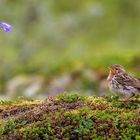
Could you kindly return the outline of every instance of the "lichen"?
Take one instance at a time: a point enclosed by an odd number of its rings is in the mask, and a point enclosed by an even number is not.
[[[117,97],[113,97],[113,98],[109,96],[105,97],[98,97],[92,96],[88,97],[80,96],[74,93],[75,94],[64,94],[54,97],[52,101],[46,100],[42,101],[34,100],[26,100],[22,99],[15,101],[17,102],[11,101],[2,101],[0,105],[0,139],[3,140],[38,140],[55,140],[59,139],[64,140],[69,140],[81,139],[88,140],[92,139],[97,140],[109,140],[107,139],[115,140],[128,139],[133,139],[140,140],[140,97],[135,98],[131,99],[129,103],[125,104],[119,101]]]

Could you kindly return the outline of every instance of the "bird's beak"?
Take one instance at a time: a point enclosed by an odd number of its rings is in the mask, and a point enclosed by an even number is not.
[[[115,73],[115,71],[111,66],[109,67],[108,68],[111,73]]]

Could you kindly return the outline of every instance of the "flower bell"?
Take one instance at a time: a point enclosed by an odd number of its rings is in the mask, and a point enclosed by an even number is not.
[[[11,31],[13,27],[10,25],[4,22],[0,22],[0,27],[6,32],[10,32]]]

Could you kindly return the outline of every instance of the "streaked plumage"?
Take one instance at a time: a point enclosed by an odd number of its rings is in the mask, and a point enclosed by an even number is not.
[[[123,96],[127,99],[128,99],[140,93],[140,80],[126,73],[125,69],[120,65],[116,64],[111,66],[110,65],[110,70],[107,80],[109,88],[111,91],[121,96]]]

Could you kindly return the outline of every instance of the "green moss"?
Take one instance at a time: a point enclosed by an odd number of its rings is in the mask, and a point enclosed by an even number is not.
[[[70,102],[83,101],[85,100],[85,97],[84,96],[80,96],[76,93],[66,94],[67,93],[59,95],[58,94],[57,99],[58,99],[62,101],[70,103]]]
[[[131,100],[128,104],[124,104],[118,101],[118,98],[114,97],[115,98],[109,97],[94,97],[96,96],[84,97],[80,96],[74,93],[75,94],[63,94],[54,98],[54,100],[50,102],[44,101],[46,102],[38,101],[21,101],[23,102],[18,104],[12,103],[8,106],[3,104],[0,105],[1,112],[0,113],[0,139],[2,140],[7,139],[5,140],[12,139],[19,140],[17,139],[24,140],[34,140],[39,139],[44,140],[63,139],[67,140],[82,139],[88,140],[92,139],[99,140],[109,139],[113,140],[120,139],[134,139],[139,140],[140,136],[140,119],[139,112],[140,114],[140,109],[138,105],[140,103],[139,97]]]

